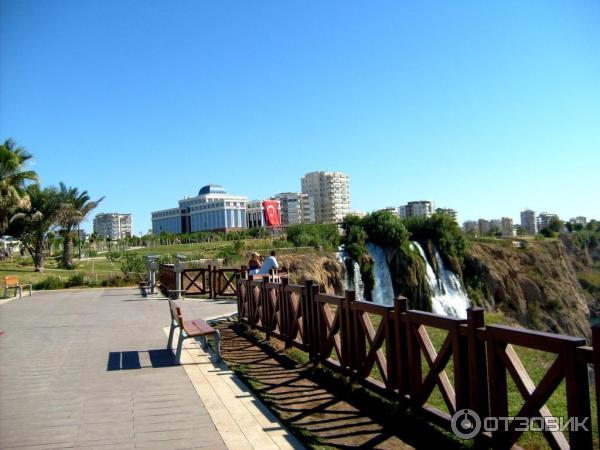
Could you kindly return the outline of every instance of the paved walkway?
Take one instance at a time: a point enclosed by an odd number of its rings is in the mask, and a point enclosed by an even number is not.
[[[137,291],[132,289],[97,289],[33,293],[33,297],[0,304],[0,449],[17,448],[200,448],[223,449],[235,442],[222,426],[217,430],[215,418],[205,408],[211,404],[198,396],[198,379],[189,376],[195,365],[173,366],[171,353],[165,349],[166,339],[163,327],[168,324],[168,310],[165,300],[142,300]],[[234,302],[226,300],[185,300],[184,315],[208,318],[230,314],[236,307]],[[207,364],[202,370],[208,374],[211,369],[209,360],[198,348],[188,347],[184,362],[192,363],[204,357]],[[244,392],[239,397],[240,407],[249,394]],[[214,372],[224,371],[224,367],[215,366]],[[240,443],[240,448],[254,448]]]

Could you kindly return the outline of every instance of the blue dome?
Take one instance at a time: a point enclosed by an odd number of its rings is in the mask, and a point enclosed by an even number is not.
[[[208,184],[210,185],[203,186],[200,190],[198,194],[198,195],[215,194],[226,194],[226,192],[223,186],[214,184]]]

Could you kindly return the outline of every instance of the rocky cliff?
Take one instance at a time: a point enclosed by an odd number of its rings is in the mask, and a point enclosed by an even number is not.
[[[302,284],[308,280],[312,280],[319,284],[324,286],[326,293],[331,294],[343,295],[344,289],[344,280],[345,268],[337,260],[334,254],[316,251],[311,253],[291,254],[287,254],[278,256],[279,265],[287,268],[289,272],[289,279],[291,284]]]
[[[463,276],[468,287],[470,298],[488,310],[499,310],[522,325],[534,329],[572,335],[590,337],[588,295],[582,288],[576,276],[576,259],[573,249],[560,240],[533,241],[524,248],[514,248],[510,242],[492,244],[472,242],[464,262]]]

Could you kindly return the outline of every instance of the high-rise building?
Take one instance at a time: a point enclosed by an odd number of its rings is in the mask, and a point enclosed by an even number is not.
[[[578,216],[574,218],[569,219],[571,220],[569,221],[574,224],[584,225],[584,227],[587,223],[587,218],[583,216]]]
[[[466,233],[477,233],[478,231],[478,224],[476,221],[468,220],[463,223],[463,231]]]
[[[512,236],[514,235],[514,231],[513,222],[512,218],[505,217],[501,217],[501,223],[500,232],[501,230],[503,236]]]
[[[130,237],[133,235],[132,216],[131,214],[112,213],[102,213],[96,215],[93,221],[93,231],[100,237],[105,238],[107,237],[111,239],[122,239],[126,237]]]
[[[526,209],[520,213],[521,221],[521,226],[525,228],[528,234],[536,234],[538,230],[537,225],[537,216],[534,210]]]
[[[537,228],[538,230],[542,230],[550,225],[550,222],[554,219],[558,219],[559,217],[555,214],[553,214],[545,212],[541,212],[538,217],[537,220]]]
[[[201,188],[197,196],[179,200],[179,207],[152,212],[152,231],[154,235],[163,232],[179,234],[201,231],[226,231],[246,228],[246,210],[247,198],[243,196],[229,195],[222,186],[210,184]]]
[[[490,225],[491,227],[490,221],[489,221],[485,219],[479,219],[478,222],[478,228],[479,236],[484,236],[490,232]]]
[[[431,217],[433,213],[434,205],[432,201],[413,201],[409,202],[405,205],[399,206],[399,215],[401,219],[404,219],[412,217]]]
[[[350,211],[349,175],[339,172],[325,172],[324,171],[307,173],[301,180],[302,193],[314,197],[315,219],[316,223],[339,223]]]
[[[315,223],[315,211],[314,198],[308,194],[302,193],[297,193],[285,192],[274,195],[273,198],[279,201],[281,214],[282,224],[287,225],[306,224]]]

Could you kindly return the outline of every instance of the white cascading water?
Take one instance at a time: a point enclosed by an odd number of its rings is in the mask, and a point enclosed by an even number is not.
[[[343,264],[345,269],[344,286],[345,290],[351,289],[355,290],[357,299],[364,299],[364,290],[360,272],[360,267],[358,262],[354,261],[345,250],[341,248],[336,255],[339,262]],[[348,272],[347,268],[348,268],[347,260],[350,260],[353,270],[352,276]]]
[[[433,313],[440,314],[460,318],[466,318],[466,310],[470,305],[470,301],[467,296],[460,280],[456,274],[446,268],[437,249],[434,248],[435,257],[439,270],[439,277],[437,277],[432,267],[427,259],[424,250],[417,241],[411,243],[420,253],[426,264],[426,269],[427,278],[433,294],[432,301]]]
[[[372,294],[372,301],[377,304],[387,306],[393,305],[394,294],[391,276],[385,253],[382,247],[369,242],[366,247],[374,262],[374,269],[375,285]]]

